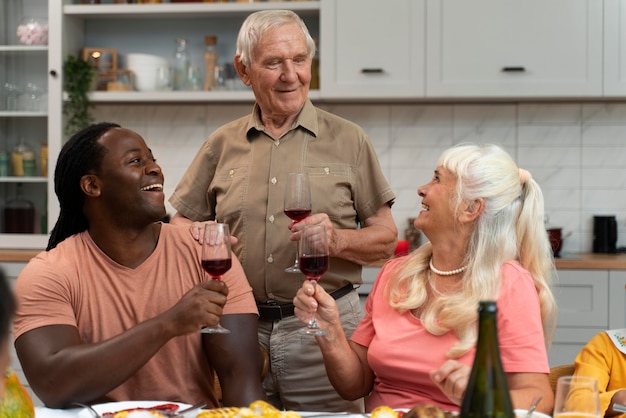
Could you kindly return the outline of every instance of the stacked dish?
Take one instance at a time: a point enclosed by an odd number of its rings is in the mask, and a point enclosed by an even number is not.
[[[127,68],[133,73],[135,89],[139,91],[152,91],[157,90],[157,73],[159,68],[164,67],[168,67],[169,63],[166,59],[156,55],[137,53],[128,53],[126,59]]]

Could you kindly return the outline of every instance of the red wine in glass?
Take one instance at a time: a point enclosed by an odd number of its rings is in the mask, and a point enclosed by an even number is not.
[[[322,276],[329,268],[329,249],[325,225],[306,225],[302,231],[298,249],[299,263],[299,268],[309,281],[315,286]],[[306,327],[299,330],[299,333],[307,335],[322,335],[327,334],[325,330],[320,328],[315,319],[315,312],[313,312],[309,321]]]
[[[314,280],[317,282],[321,277],[327,271],[329,267],[329,255],[313,255],[305,256],[300,256],[299,262],[300,266],[300,270],[306,275],[308,280]]]
[[[214,279],[221,280],[221,276],[225,273],[231,268],[232,264],[232,259],[217,259],[215,260],[202,260],[201,264],[204,270]]]
[[[303,208],[294,208],[290,209],[285,209],[284,212],[289,218],[297,222],[298,222],[306,218],[311,213],[311,209]]]
[[[220,223],[209,223],[205,225],[202,248],[202,255],[201,264],[203,269],[215,280],[221,280],[222,275],[226,273],[232,266],[231,243],[231,239],[228,225]],[[201,329],[200,333],[229,333],[230,331],[224,328],[218,323],[218,325],[205,327]]]
[[[299,222],[306,218],[311,212],[312,208],[310,187],[308,173],[289,173],[286,180],[284,202],[283,208],[286,215],[295,222]],[[284,270],[289,273],[300,273],[298,253],[296,251],[295,263]]]

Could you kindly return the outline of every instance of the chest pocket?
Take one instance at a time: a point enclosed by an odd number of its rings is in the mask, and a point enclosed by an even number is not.
[[[354,191],[353,171],[350,165],[333,163],[327,164],[321,163],[316,165],[306,164],[305,169],[309,176],[313,206],[313,213],[318,213],[322,212],[327,213],[332,221],[342,228],[352,228],[356,225],[355,189]]]
[[[212,202],[211,206],[215,207],[215,216],[221,222],[229,223],[234,219],[238,219],[245,208],[248,195],[249,186],[248,175],[249,167],[245,166],[223,168],[217,171],[210,189],[209,198]]]

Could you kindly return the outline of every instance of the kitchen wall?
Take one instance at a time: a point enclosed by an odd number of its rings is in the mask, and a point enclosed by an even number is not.
[[[416,216],[421,203],[416,191],[418,186],[430,180],[438,156],[443,149],[460,142],[495,143],[504,147],[514,158],[520,167],[527,169],[543,188],[550,226],[563,227],[565,238],[562,254],[592,251],[592,215],[618,215],[618,246],[626,246],[626,109],[626,102],[556,102],[551,103],[502,103],[480,104],[456,103],[434,104],[354,104],[316,103],[321,107],[360,124],[369,134],[379,155],[381,166],[397,196],[392,212],[402,238],[408,217]],[[166,195],[169,196],[202,142],[216,127],[250,111],[251,104],[186,105],[100,105],[93,110],[97,120],[113,121],[135,130],[144,136],[164,170]],[[171,214],[175,211],[167,204]]]

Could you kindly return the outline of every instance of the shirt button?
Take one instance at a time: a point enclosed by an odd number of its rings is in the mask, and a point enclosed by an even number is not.
[[[274,223],[275,217],[274,219],[274,215],[271,215],[269,218],[270,223]]]
[[[231,169],[229,172],[229,174],[232,178],[234,176],[235,170]]]
[[[324,171],[327,175],[331,172],[330,171],[329,167],[326,167],[325,166]]]
[[[274,177],[271,179],[271,183],[275,185],[277,182],[277,181],[276,177]]]
[[[273,263],[273,256],[270,254],[267,258],[267,262],[269,263]]]

